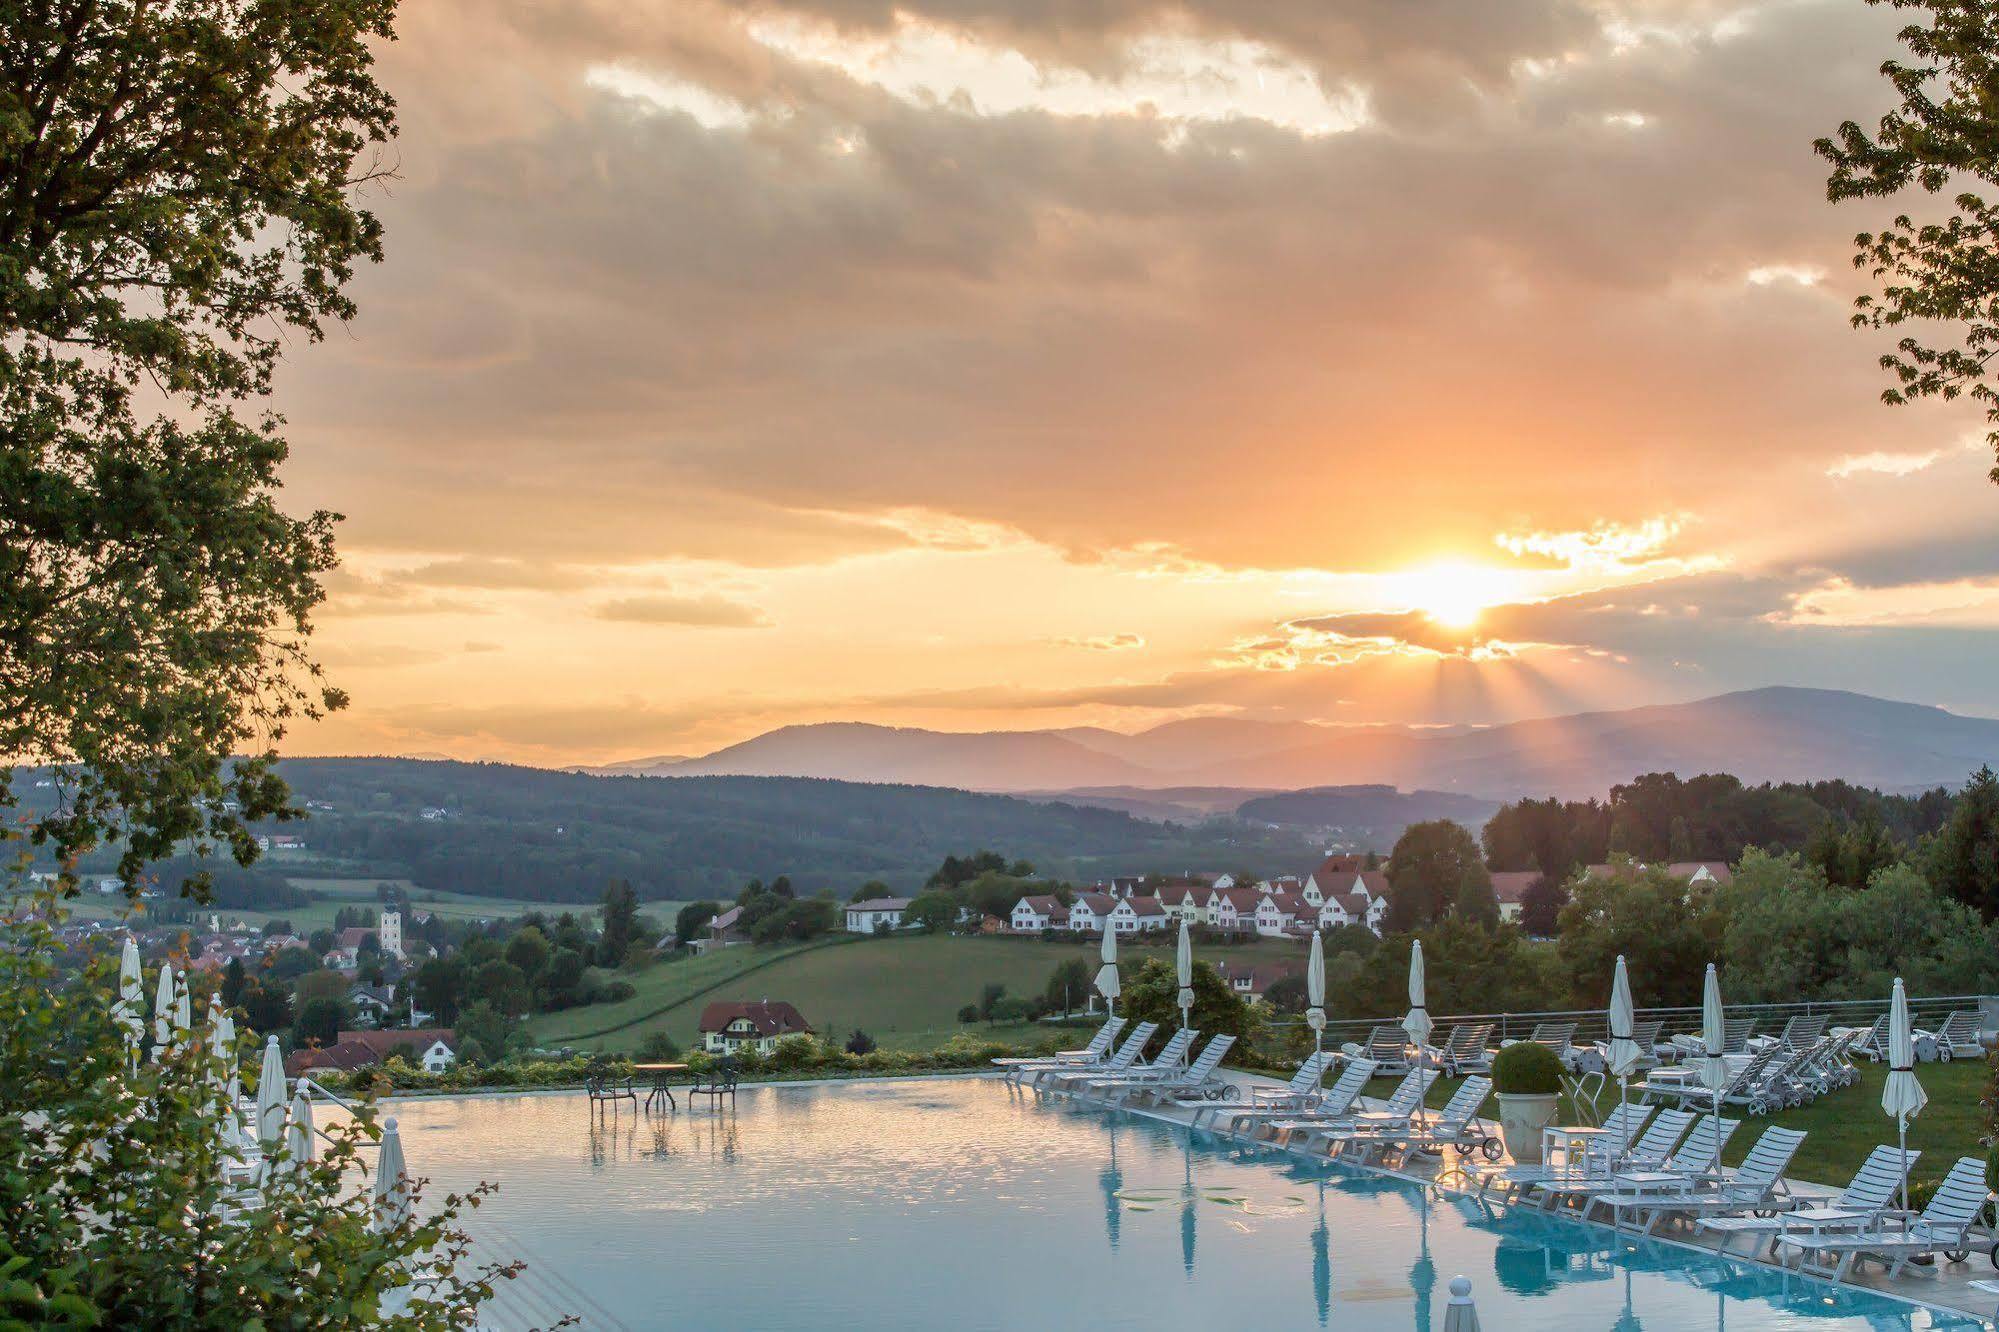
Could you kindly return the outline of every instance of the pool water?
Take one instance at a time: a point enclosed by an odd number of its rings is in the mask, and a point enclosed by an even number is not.
[[[1932,1328],[1984,1325],[1554,1217],[1497,1214],[1384,1177],[1358,1174],[982,1080],[892,1082],[745,1090],[735,1111],[700,1108],[649,1118],[623,1111],[597,1128],[581,1094],[410,1101],[397,1106],[410,1169],[437,1192],[491,1179],[502,1188],[469,1222],[483,1255],[525,1258],[531,1271],[491,1307],[491,1327],[529,1326],[574,1312],[587,1328],[874,1329],[1148,1328],[1431,1329],[1441,1327],[1451,1277],[1468,1276],[1487,1332],[1626,1329]]]

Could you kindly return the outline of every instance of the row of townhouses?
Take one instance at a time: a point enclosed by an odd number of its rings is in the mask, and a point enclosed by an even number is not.
[[[1364,926],[1379,936],[1387,902],[1387,882],[1380,870],[1366,870],[1363,856],[1333,854],[1303,880],[1288,876],[1239,887],[1225,874],[1212,883],[1174,882],[1149,893],[1137,879],[1114,879],[1078,896],[1066,907],[1053,895],[1024,896],[1014,907],[1008,923],[1015,933],[1040,933],[1050,930],[1100,934],[1106,929],[1122,934],[1176,928],[1181,920],[1229,932],[1280,937],[1352,925]]]

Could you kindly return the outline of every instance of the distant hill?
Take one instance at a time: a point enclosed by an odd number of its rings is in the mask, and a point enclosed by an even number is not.
[[[311,819],[284,829],[302,836],[318,872],[408,878],[424,889],[593,905],[613,878],[628,878],[646,899],[687,899],[737,893],[748,879],[788,875],[801,893],[831,886],[842,898],[871,878],[905,889],[917,888],[947,854],[990,848],[1071,880],[1221,865],[1261,873],[1296,872],[1316,857],[1303,837],[1222,820],[1188,826],[1139,819],[1120,811],[937,788],[780,777],[615,777],[499,765],[381,759],[300,759],[279,765],[298,798],[315,802]]]
[[[1390,847],[1409,824],[1446,818],[1475,829],[1498,810],[1499,802],[1461,794],[1433,791],[1402,792],[1383,784],[1312,788],[1248,799],[1237,812],[1246,821],[1307,829],[1337,830],[1345,841],[1378,848]]]
[[[646,769],[656,773],[806,775],[864,782],[912,782],[976,790],[1047,793],[1111,787],[1141,790],[1192,787],[1282,790],[1368,784],[1509,799],[1522,795],[1602,796],[1613,785],[1646,771],[1731,772],[1748,782],[1838,778],[1891,790],[1957,783],[1982,763],[1999,761],[1999,722],[1841,691],[1772,687],[1685,703],[1539,719],[1483,728],[1336,727],[1209,718],[1173,722],[1130,736],[1095,728],[1043,731],[956,733],[844,723],[787,727],[702,757]]]

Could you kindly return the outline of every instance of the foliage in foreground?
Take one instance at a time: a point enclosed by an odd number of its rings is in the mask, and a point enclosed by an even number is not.
[[[143,1328],[366,1327],[432,1329],[472,1327],[480,1306],[519,1265],[494,1265],[461,1274],[469,1243],[458,1219],[484,1197],[487,1187],[428,1206],[414,1180],[415,1203],[396,1218],[376,1215],[363,1173],[374,1161],[362,1148],[380,1138],[375,1107],[363,1103],[351,1122],[328,1129],[318,1162],[295,1166],[285,1159],[259,1196],[224,1185],[223,1111],[216,1090],[226,1078],[226,1061],[211,1055],[203,1030],[164,1060],[133,1063],[112,1006],[116,968],[97,960],[65,978],[63,950],[44,917],[0,919],[0,1267],[0,1325]]]

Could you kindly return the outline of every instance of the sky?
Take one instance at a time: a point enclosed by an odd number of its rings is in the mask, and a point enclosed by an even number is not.
[[[345,514],[315,647],[352,707],[288,737],[288,753],[425,753],[553,765],[704,752],[787,723],[848,719],[953,730],[1103,725],[1130,731],[1188,715],[1473,725],[1784,684],[1843,688],[1999,716],[1999,495],[1974,409],[1881,405],[1880,337],[1851,330],[1851,241],[1892,206],[1828,203],[1813,138],[1885,110],[1897,15],[1853,0],[1470,0],[1327,5],[1323,0],[423,0],[406,6],[377,74],[401,104],[393,183],[366,196],[387,227],[387,260],[356,277],[360,317],[291,357],[280,396],[294,445],[285,502]]]

